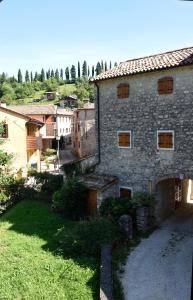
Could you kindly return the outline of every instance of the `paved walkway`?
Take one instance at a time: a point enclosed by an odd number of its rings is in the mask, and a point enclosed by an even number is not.
[[[184,208],[179,209],[176,214],[161,226],[161,229],[155,231],[148,239],[144,239],[134,251],[129,255],[124,273],[121,280],[123,285],[125,297],[126,300],[190,300],[191,288],[191,274],[192,266],[193,244],[193,206],[189,205]]]

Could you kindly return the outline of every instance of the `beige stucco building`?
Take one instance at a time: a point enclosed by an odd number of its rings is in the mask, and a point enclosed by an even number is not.
[[[37,120],[31,118],[27,116],[16,112],[9,109],[5,107],[0,106],[0,122],[4,127],[4,132],[1,136],[0,139],[2,142],[0,148],[9,153],[13,154],[13,157],[11,167],[11,171],[19,176],[24,176],[27,174],[27,170],[31,167],[35,168],[40,172],[40,158],[42,146],[42,139],[40,135],[40,129],[43,123]]]

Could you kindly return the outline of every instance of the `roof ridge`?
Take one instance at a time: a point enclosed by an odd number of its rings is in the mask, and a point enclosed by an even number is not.
[[[193,46],[189,47],[186,47],[174,50],[166,51],[167,52],[162,52],[155,54],[144,56],[140,57],[127,60],[120,63],[121,64],[128,63],[126,62],[134,61],[147,58],[152,57],[158,56],[161,55],[169,54],[184,50],[191,49],[193,49]],[[117,65],[116,67],[118,67]]]

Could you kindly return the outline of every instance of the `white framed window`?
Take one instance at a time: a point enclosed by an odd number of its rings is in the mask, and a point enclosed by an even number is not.
[[[118,147],[121,148],[129,148],[130,150],[131,146],[131,131],[118,131],[117,134]]]
[[[174,150],[174,130],[158,130],[157,133],[157,150]]]
[[[131,187],[123,186],[119,186],[119,197],[124,198],[126,198],[131,199],[133,195],[133,189]]]

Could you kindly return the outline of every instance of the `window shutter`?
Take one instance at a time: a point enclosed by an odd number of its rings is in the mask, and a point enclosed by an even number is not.
[[[159,148],[173,148],[173,133],[169,132],[161,132],[159,133],[158,134],[158,142]]]
[[[130,147],[130,133],[128,132],[122,132],[120,133],[119,134],[119,146],[122,147]]]
[[[129,96],[129,84],[120,84],[117,88],[117,95],[118,99],[128,98]]]
[[[165,77],[158,80],[158,91],[159,95],[166,94],[171,94],[173,91],[173,78],[171,77]]]

